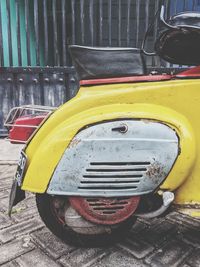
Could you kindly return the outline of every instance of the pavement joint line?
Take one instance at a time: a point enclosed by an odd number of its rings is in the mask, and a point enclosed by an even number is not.
[[[5,165],[11,166],[19,164],[18,163],[18,161],[9,162],[7,161],[3,162],[5,161],[0,161],[0,167],[2,165],[3,166],[7,166]]]

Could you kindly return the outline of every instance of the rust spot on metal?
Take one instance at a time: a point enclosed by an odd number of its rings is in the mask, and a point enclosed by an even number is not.
[[[154,182],[159,182],[160,180],[160,176],[166,176],[166,174],[164,170],[164,166],[163,166],[157,161],[155,161],[155,162],[151,164],[146,173],[147,177],[148,175],[150,179]]]
[[[81,141],[82,140],[78,139],[74,138],[71,142],[69,146],[69,148],[72,148],[78,145]]]
[[[140,199],[140,196],[134,196],[136,197],[108,198],[93,198],[73,197],[69,197],[69,201],[73,208],[88,221],[98,224],[108,225],[112,225],[117,224],[123,221],[132,215],[138,207]]]

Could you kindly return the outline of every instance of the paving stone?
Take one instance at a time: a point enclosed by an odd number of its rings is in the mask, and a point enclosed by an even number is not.
[[[8,206],[9,202],[8,195],[7,197],[1,198],[0,201],[1,205],[0,206],[0,211],[4,213],[5,214],[7,214],[8,210]]]
[[[7,179],[9,179],[9,182],[12,183],[12,178],[13,180],[14,173],[12,174],[2,173],[4,174],[0,174],[0,180],[1,184],[3,180],[4,181]]]
[[[12,185],[12,180],[9,178],[5,178],[7,179],[3,179],[3,183],[1,180],[0,186],[0,190],[2,190],[9,189],[9,191]]]
[[[117,251],[111,252],[110,254],[100,259],[91,266],[94,267],[143,267],[148,266],[142,262],[136,259],[130,254],[124,251],[119,250]],[[85,267],[88,265],[84,266],[84,265],[80,267]]]
[[[29,246],[24,246],[23,247],[24,243],[23,239],[19,240],[13,240],[13,241],[3,245],[1,245],[0,252],[0,265],[4,263],[8,262],[21,255],[33,249],[34,245],[30,243]]]
[[[173,267],[179,266],[191,253],[193,249],[192,247],[187,244],[184,243],[179,241],[173,240],[165,245],[165,246],[155,251],[152,255],[147,258],[146,258],[145,262],[149,264],[154,267],[164,267],[168,266]]]
[[[200,230],[197,231],[193,229],[186,229],[185,231],[180,234],[182,235],[179,235],[179,238],[183,240],[188,243],[197,247],[200,247]]]
[[[139,234],[145,230],[149,229],[149,225],[148,225],[144,222],[139,219],[137,219],[137,220],[133,226],[131,230],[132,233],[136,233]]]
[[[26,192],[26,200],[24,201],[27,208],[28,207],[35,207],[36,209],[36,205],[35,196],[34,194],[30,194]]]
[[[177,234],[177,230],[176,225],[175,225],[171,223],[166,220],[165,220],[157,224],[152,224],[150,228],[147,230],[142,232],[142,233],[140,236],[140,238],[147,242],[157,246],[160,246],[161,244],[166,242],[171,236]]]
[[[29,252],[23,255],[16,259],[14,264],[16,264],[21,267],[29,267],[27,266],[33,267],[31,266],[37,267],[46,266],[57,267],[61,265],[57,263],[45,254],[40,250],[39,249],[35,249],[35,250]]]
[[[200,220],[198,219],[193,218],[187,215],[176,212],[175,212],[171,213],[171,214],[167,216],[167,220],[168,219],[177,224],[180,224],[182,226],[191,228],[193,227],[195,229],[199,229],[200,227]]]
[[[154,247],[151,245],[145,242],[141,239],[137,238],[133,236],[131,237],[133,238],[129,238],[123,242],[119,244],[118,243],[118,248],[119,247],[127,251],[137,258],[140,259],[144,258],[146,256],[154,250]]]
[[[8,218],[9,217],[4,214],[5,213],[0,212],[0,230],[4,228],[9,226],[10,224],[11,226],[12,221]]]
[[[42,230],[34,232],[31,236],[33,237],[35,243],[37,244],[43,249],[50,255],[55,259],[56,259],[74,250],[75,248],[66,244],[65,244],[50,232],[47,228],[43,228]]]
[[[18,263],[13,260],[14,261],[11,261],[0,266],[3,267],[20,267]]]
[[[0,155],[0,162],[4,161],[2,162],[14,161],[18,160],[20,153],[20,152],[23,147],[23,145],[19,144],[12,144],[6,140],[0,139],[1,154]]]
[[[37,210],[36,207],[32,207],[24,209],[19,212],[16,213],[12,215],[12,217],[15,221],[19,222],[24,220],[25,221],[30,219],[31,218],[38,218],[36,219],[40,220],[40,218]]]
[[[7,198],[8,200],[8,197],[10,190],[6,189],[2,189],[4,190],[0,190],[0,199]]]
[[[106,255],[106,251],[101,249],[96,248],[92,248],[90,249],[77,249],[75,250],[71,253],[61,258],[59,261],[62,265],[69,267],[73,267],[82,266],[87,267],[85,266],[90,266],[95,263],[100,259]]]
[[[4,175],[11,177],[12,177],[16,170],[17,166],[16,164],[14,165],[1,165],[1,161],[0,163],[0,176],[2,177]]]
[[[164,217],[161,217],[157,218],[150,218],[152,219],[146,218],[138,218],[140,222],[141,222],[147,225],[148,226],[161,224],[162,222],[166,220],[166,218]]]
[[[0,164],[0,176],[1,178],[5,176],[8,177],[13,177],[14,173],[15,173],[17,168],[17,164],[9,165],[11,164],[7,165],[1,165],[1,161]]]
[[[191,256],[187,261],[187,263],[190,265],[188,266],[195,267],[199,267],[200,265],[200,249],[196,249]]]
[[[44,225],[41,221],[34,218],[35,219],[31,219],[28,221],[23,221],[20,223],[14,224],[8,228],[6,228],[2,230],[0,230],[0,241],[4,243],[5,243],[12,240],[18,236],[21,235],[25,235],[28,233],[30,233],[44,226]]]

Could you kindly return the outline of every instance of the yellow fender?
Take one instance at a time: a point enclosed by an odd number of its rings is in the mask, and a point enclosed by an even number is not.
[[[70,143],[71,139],[86,125],[88,125],[103,121],[113,120],[121,118],[147,119],[161,121],[166,124],[175,129],[180,137],[180,142],[181,152],[178,159],[163,188],[174,190],[182,183],[189,173],[193,163],[195,153],[191,149],[193,141],[193,138],[191,134],[191,127],[184,117],[169,109],[153,105],[138,104],[132,105],[116,105],[106,106],[106,114],[105,111],[105,107],[91,109],[78,114],[71,121],[70,119],[65,121],[53,130],[44,140],[34,154],[30,162],[23,185],[22,189],[34,192],[42,193],[46,191],[48,185],[53,172],[64,152]],[[190,158],[187,152],[190,147]],[[123,112],[118,111],[122,108]],[[178,125],[178,129],[176,125]]]
[[[198,176],[200,165],[197,150],[200,142],[200,124],[197,125],[196,115],[197,107],[200,115],[200,108],[195,101],[196,94],[200,99],[199,86],[199,81],[174,81],[132,84],[118,84],[95,86],[81,88],[77,96],[72,100],[66,103],[60,108],[46,121],[26,147],[25,152],[28,157],[28,166],[22,186],[22,189],[38,193],[44,193],[48,187],[49,182],[54,171],[65,150],[66,150],[71,140],[82,127],[106,120],[113,120],[121,118],[128,118],[147,119],[159,121],[166,124],[175,129],[180,139],[180,154],[171,172],[161,187],[162,189],[173,190],[177,189],[177,203],[185,203],[194,200],[200,204],[200,196],[194,188],[193,184],[197,187],[200,183]],[[194,107],[194,112],[187,109],[186,100]],[[185,183],[189,189],[189,193],[185,194]]]

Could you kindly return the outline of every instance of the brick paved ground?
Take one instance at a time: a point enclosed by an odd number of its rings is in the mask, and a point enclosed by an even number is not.
[[[200,267],[200,221],[179,214],[174,212],[163,219],[155,219],[150,221],[144,220],[138,220],[132,230],[128,239],[112,247],[104,249],[78,249],[64,244],[48,231],[40,219],[37,212],[33,195],[29,195],[26,201],[16,207],[11,221],[7,216],[8,196],[12,180],[12,177],[16,167],[15,162],[15,158],[12,153],[12,160],[8,163],[8,157],[6,160],[6,154],[9,158],[9,152],[7,148],[3,150],[2,144],[0,141],[0,150],[5,152],[4,157],[0,156],[0,265],[6,267],[15,267],[20,266],[24,267],[31,266],[55,266],[80,267],[84,266],[107,267],[151,266],[158,267],[167,266],[196,267]],[[15,148],[15,155],[19,149]]]

